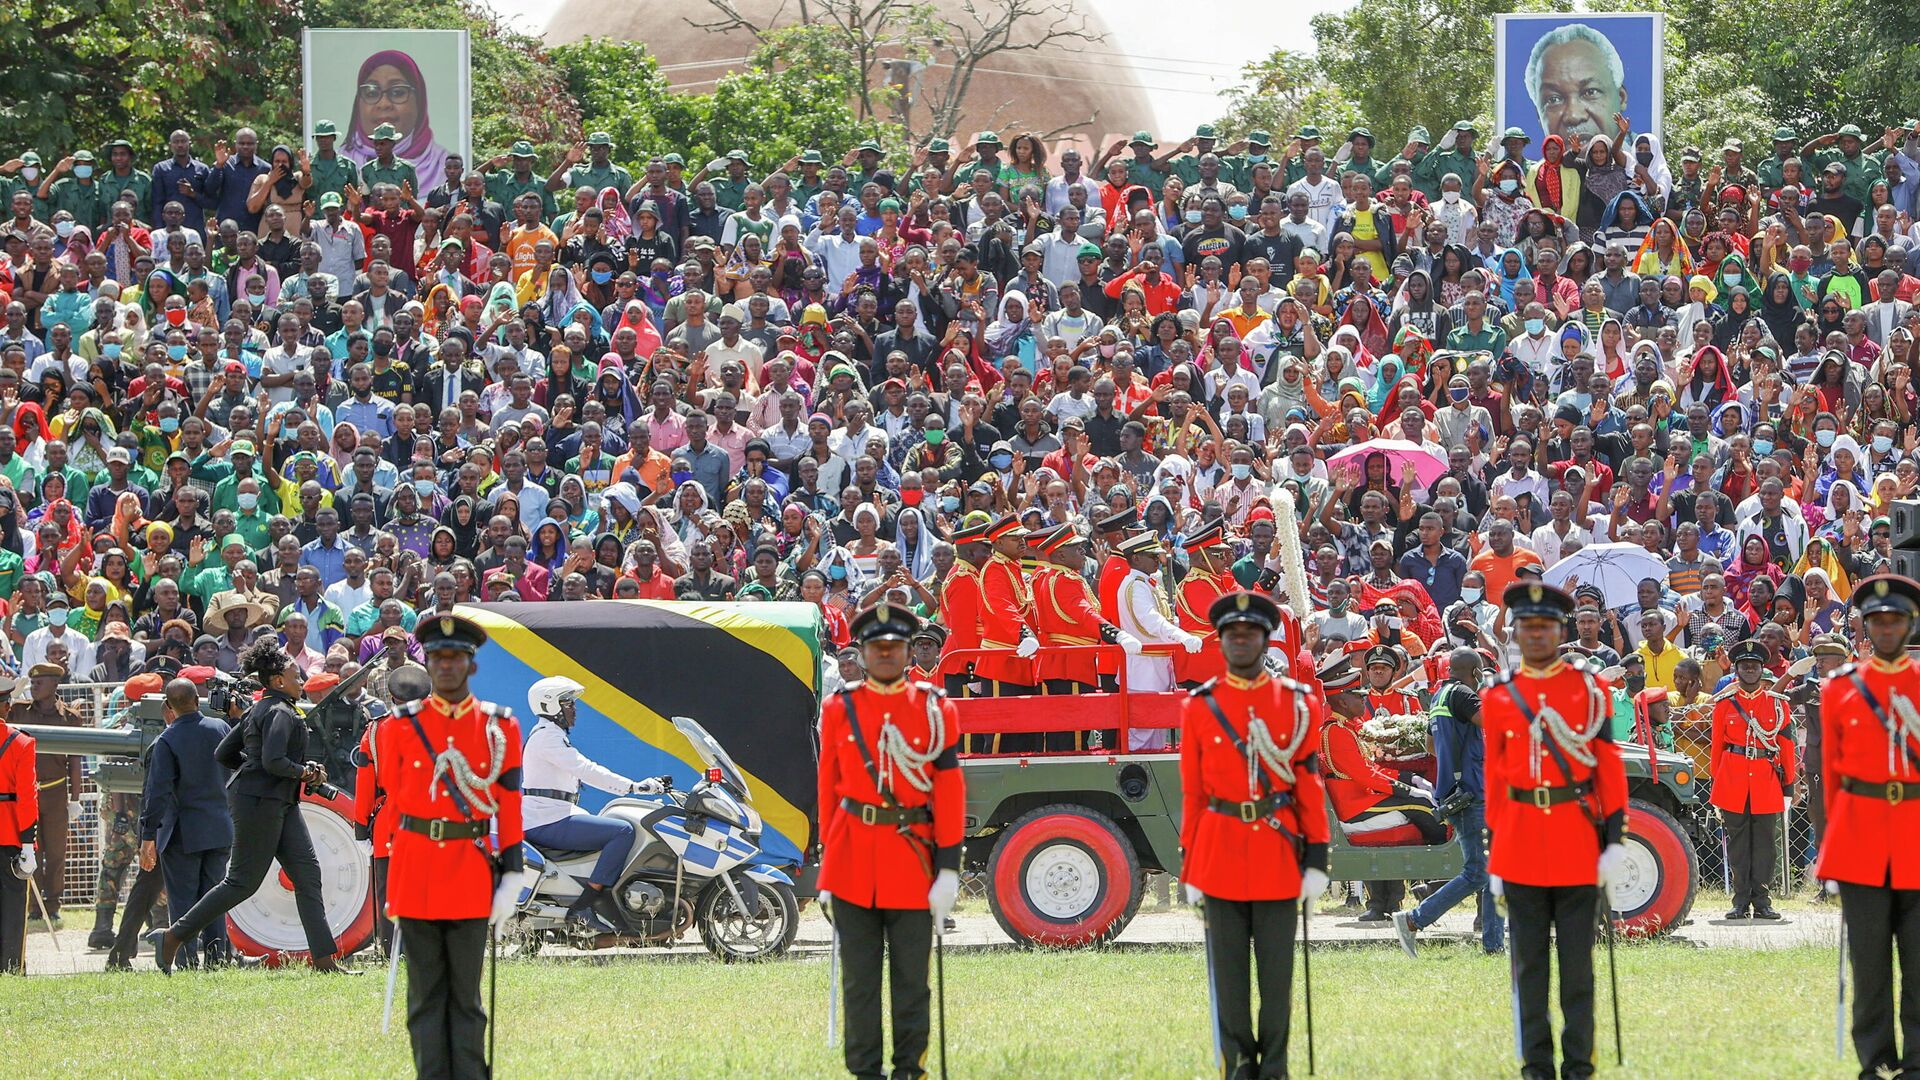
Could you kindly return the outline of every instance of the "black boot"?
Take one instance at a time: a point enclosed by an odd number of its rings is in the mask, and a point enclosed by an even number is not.
[[[87,949],[97,951],[111,949],[114,943],[114,927],[113,922],[115,909],[113,905],[96,906],[96,922],[87,939]]]
[[[600,898],[605,895],[605,890],[584,887],[566,911],[564,918],[568,924],[587,924],[590,920],[590,915]]]

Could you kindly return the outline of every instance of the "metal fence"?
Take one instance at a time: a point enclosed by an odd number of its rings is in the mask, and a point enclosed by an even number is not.
[[[69,822],[69,837],[63,887],[66,907],[91,907],[94,902],[109,815],[105,813],[105,795],[99,791],[93,780],[96,757],[82,757],[82,782],[76,797],[81,804],[81,814]],[[87,726],[110,727],[120,710],[122,683],[79,683],[63,685],[59,691],[61,699],[78,711]],[[122,880],[119,901],[131,885],[133,874],[129,873]],[[26,691],[23,679],[13,700],[21,700]]]

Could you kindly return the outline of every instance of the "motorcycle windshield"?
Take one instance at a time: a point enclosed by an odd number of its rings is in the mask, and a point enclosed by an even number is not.
[[[693,747],[707,769],[717,768],[721,770],[727,784],[735,789],[742,800],[750,799],[750,793],[743,774],[724,749],[704,728],[691,718],[682,716],[673,716],[671,722]]]

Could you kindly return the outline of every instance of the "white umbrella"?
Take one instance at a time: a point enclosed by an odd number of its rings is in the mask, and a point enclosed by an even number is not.
[[[1590,586],[1601,591],[1603,605],[1607,608],[1623,607],[1637,602],[1639,582],[1649,578],[1664,582],[1669,574],[1665,563],[1641,545],[1627,542],[1610,542],[1585,547],[1558,561],[1544,572],[1543,581],[1570,591],[1581,586]]]

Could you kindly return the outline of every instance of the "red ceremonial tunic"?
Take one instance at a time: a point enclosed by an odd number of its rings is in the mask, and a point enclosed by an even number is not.
[[[1110,554],[1102,564],[1097,584],[1098,609],[1102,620],[1117,626],[1119,606],[1118,592],[1131,568],[1126,558],[1117,554]],[[1120,660],[1112,655],[1103,655],[1098,659],[1097,669],[1100,674],[1118,675]]]
[[[1211,798],[1237,803],[1260,799],[1259,783],[1249,784],[1248,761],[1203,699],[1196,695],[1184,702],[1180,750],[1183,791],[1181,880],[1212,897],[1238,901],[1295,899],[1299,896],[1302,867],[1293,839],[1263,819],[1251,822],[1210,809]],[[1323,713],[1319,699],[1303,684],[1262,674],[1249,683],[1227,674],[1212,686],[1213,698],[1242,742],[1252,716],[1263,720],[1276,744],[1285,752],[1294,736],[1300,705],[1306,708],[1307,726],[1286,756],[1293,763],[1294,781],[1290,786],[1263,766],[1269,791],[1291,792],[1292,801],[1272,815],[1306,845],[1325,845],[1330,837],[1325,802],[1316,756]]]
[[[513,848],[524,840],[518,783],[522,751],[522,737],[510,710],[469,696],[457,705],[434,696],[398,707],[393,717],[377,726],[375,737],[376,778],[388,799],[383,812],[395,820],[387,883],[387,910],[391,917],[444,920],[486,918],[490,913],[495,880],[492,853]],[[449,793],[448,779],[433,780],[434,757],[451,745],[465,755],[476,774],[491,772],[493,760],[488,737],[488,722],[497,723],[504,740],[499,776],[487,794],[497,802],[492,843],[486,838],[434,840],[424,834],[397,827],[399,816],[452,821],[471,820]],[[417,718],[432,750],[422,746],[412,720]],[[468,809],[478,816],[482,809],[469,803]]]
[[[1894,694],[1920,707],[1920,668],[1907,656],[1889,665],[1877,658],[1841,668],[1826,680],[1822,697],[1822,776],[1827,823],[1815,872],[1819,878],[1877,887],[1890,883],[1897,890],[1920,890],[1920,769],[1903,749],[1920,755],[1920,740],[1905,738],[1905,748],[1893,745],[1888,730],[1859,693],[1852,676],[1858,674],[1886,714],[1898,721]],[[1898,781],[1908,785],[1899,802],[1845,791],[1844,778],[1871,783]]]
[[[1057,652],[1054,646],[1090,646],[1102,644],[1101,630],[1103,621],[1092,590],[1080,574],[1058,567],[1045,567],[1037,574],[1032,583],[1034,625],[1043,649],[1033,658],[1038,679],[1065,679],[1088,685],[1097,685],[1098,665],[1096,654]]]
[[[941,593],[941,615],[948,629],[948,636],[944,645],[940,670],[943,675],[965,675],[973,658],[953,655],[960,650],[973,650],[981,647],[983,629],[982,618],[984,603],[979,569],[964,560],[956,560],[943,585]]]
[[[908,825],[918,842],[901,835],[898,824],[863,824],[858,813],[843,808],[842,799],[875,806],[886,803],[856,743],[841,694],[830,695],[823,704],[818,772],[818,805],[822,850],[817,887],[862,907],[925,910],[934,869],[957,868],[965,827],[965,793],[956,753],[959,731],[956,708],[932,687],[903,680],[889,688],[862,681],[848,691],[868,752],[879,767],[881,729],[891,722],[916,753],[927,753],[932,737],[928,714],[929,698],[937,701],[942,720],[941,750],[928,767],[932,791],[923,793],[898,772],[893,775],[891,797],[901,807],[930,807],[933,822]]]
[[[0,801],[0,836],[0,846],[13,847],[35,842],[38,817],[38,783],[36,769],[36,740],[23,732],[18,732],[0,718],[0,743],[12,736],[12,741],[0,755]],[[11,867],[0,867],[0,872],[11,873]]]
[[[355,823],[370,827],[373,858],[386,858],[390,855],[397,816],[389,810],[385,791],[380,787],[376,756],[376,738],[379,728],[393,723],[396,718],[390,715],[366,726],[357,751],[357,760],[365,762],[357,766],[353,809]]]
[[[1759,814],[1781,813],[1798,775],[1797,751],[1788,727],[1790,720],[1786,698],[1763,689],[1749,695],[1740,691],[1737,683],[1715,699],[1710,757],[1711,805],[1726,811]],[[1768,752],[1753,735],[1748,720],[1749,716],[1777,741],[1777,749]],[[1742,716],[1735,702],[1748,714]]]
[[[1377,712],[1383,711],[1389,715],[1409,715],[1423,712],[1417,698],[1407,692],[1368,690],[1365,695],[1365,703],[1368,717]]]
[[[1175,616],[1180,628],[1203,637],[1203,648],[1194,654],[1179,650],[1173,654],[1176,681],[1199,683],[1224,676],[1226,672],[1224,657],[1218,646],[1218,635],[1206,616],[1212,605],[1221,596],[1238,588],[1230,574],[1193,570],[1182,580],[1176,597]]]
[[[1019,562],[996,552],[980,570],[983,598],[981,647],[992,651],[975,662],[975,674],[982,679],[1025,685],[1034,683],[1034,665],[1030,659],[1015,654],[1031,611],[1030,594]]]
[[[1323,727],[1321,745],[1327,788],[1339,820],[1352,821],[1368,811],[1425,806],[1429,804],[1398,799],[1397,774],[1378,765],[1365,753],[1358,736],[1358,730],[1363,718],[1337,718]]]
[[[1543,670],[1522,666],[1482,694],[1483,726],[1487,743],[1485,758],[1487,822],[1493,838],[1488,871],[1506,881],[1535,886],[1595,885],[1602,836],[1578,800],[1537,807],[1531,790],[1585,782],[1593,788],[1584,800],[1602,822],[1625,810],[1627,789],[1624,766],[1617,747],[1606,737],[1611,714],[1610,691],[1605,681],[1558,658]],[[1540,744],[1533,741],[1530,726],[1506,686],[1513,685],[1538,719],[1546,706],[1556,710],[1573,731],[1596,733],[1587,745],[1596,760],[1590,768],[1566,754],[1572,776],[1565,775],[1543,741],[1553,737],[1542,728]],[[1525,789],[1517,798],[1509,789]]]

